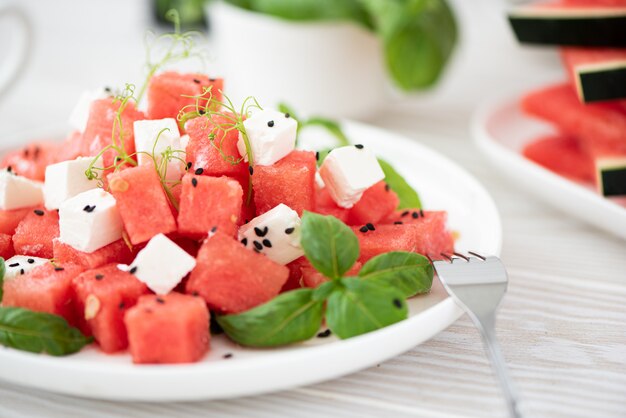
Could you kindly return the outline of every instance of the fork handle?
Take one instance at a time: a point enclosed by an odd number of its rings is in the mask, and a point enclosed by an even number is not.
[[[476,317],[472,318],[478,326],[493,369],[499,381],[506,401],[510,416],[514,418],[521,418],[522,415],[519,409],[519,400],[516,389],[511,378],[497,338],[495,331],[495,313],[491,313],[480,317]]]

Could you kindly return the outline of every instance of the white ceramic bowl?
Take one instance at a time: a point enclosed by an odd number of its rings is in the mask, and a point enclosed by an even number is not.
[[[389,85],[383,62],[382,48],[379,42],[371,33],[355,24],[344,22],[294,22],[241,9],[222,2],[211,2],[207,7],[207,16],[210,26],[210,38],[219,71],[226,81],[225,91],[236,103],[248,96],[263,98],[263,104],[272,105],[284,101],[302,113],[340,117],[358,117],[370,114],[385,103]]]

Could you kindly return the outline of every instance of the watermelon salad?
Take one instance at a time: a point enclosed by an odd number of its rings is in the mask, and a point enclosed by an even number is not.
[[[626,30],[626,0],[564,0],[559,2],[525,5],[512,11],[509,17],[518,40],[523,43],[559,46],[563,64],[567,77],[566,81],[529,92],[521,101],[521,109],[530,116],[551,123],[556,129],[556,133],[538,138],[530,142],[523,150],[524,156],[542,166],[571,180],[597,189],[600,194],[624,205],[626,194]]]
[[[0,174],[0,256],[4,259],[0,314],[0,343],[13,348],[56,355],[71,354],[92,343],[106,354],[129,352],[134,363],[188,363],[201,360],[210,349],[211,329],[244,346],[271,347],[304,341],[317,335],[350,338],[408,318],[406,299],[429,291],[434,276],[430,259],[454,252],[454,239],[446,224],[446,212],[424,210],[415,192],[388,163],[377,158],[374,150],[357,142],[319,151],[296,149],[299,122],[292,113],[263,107],[254,99],[247,99],[238,110],[222,92],[223,80],[196,73],[155,70],[137,96],[132,84],[117,93],[108,88],[84,93],[70,117],[73,130],[63,142],[37,141],[3,155]],[[145,89],[148,103],[139,103]]]

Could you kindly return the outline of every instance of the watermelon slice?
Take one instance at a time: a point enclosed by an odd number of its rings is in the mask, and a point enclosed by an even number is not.
[[[191,73],[180,73],[172,71],[168,71],[152,77],[148,89],[148,119],[177,118],[178,114],[186,106],[191,106],[185,110],[195,110],[196,100],[192,98],[183,96],[198,96],[204,94],[204,88],[212,86],[211,93],[212,97],[218,101],[222,101],[223,80],[219,78],[210,78],[203,74]],[[206,106],[207,100],[199,100],[199,106],[202,107]]]
[[[13,236],[13,243],[16,254],[23,255],[29,255],[44,258],[53,258],[53,240],[59,236],[59,218],[57,210],[49,211],[42,208],[30,211],[18,225]]]
[[[561,52],[564,64],[570,75],[571,80],[576,87],[580,100],[586,102],[605,101],[626,98],[626,49],[580,48],[564,48]]]
[[[15,254],[13,246],[12,239],[11,235],[0,233],[0,257],[6,260],[13,256]]]
[[[296,150],[270,166],[255,165],[252,180],[256,210],[258,215],[262,214],[282,203],[293,209],[301,216],[304,210],[313,211],[315,199],[315,184],[316,162],[315,153],[310,151],[300,151]]]
[[[304,287],[315,288],[324,283],[331,280],[319,272],[308,263],[308,265],[306,265],[301,268],[302,278],[302,283]],[[356,261],[354,265],[345,273],[345,276],[357,276],[362,266],[362,262]]]
[[[561,135],[557,134],[539,138],[526,145],[523,151],[525,157],[554,172],[570,179],[583,182],[593,182],[595,175],[594,165],[592,159],[587,156],[580,148],[577,140],[567,135]]]
[[[218,230],[216,234],[208,238],[202,246],[198,254],[196,267],[192,272],[186,286],[186,293],[193,294],[199,294],[206,302],[211,309],[221,313],[239,313],[268,301],[277,295],[289,277],[289,269],[274,262],[265,256],[245,248],[240,242]]]
[[[410,226],[415,237],[415,247],[414,252],[431,257],[433,259],[441,259],[441,253],[450,254],[454,252],[454,237],[447,227],[447,213],[444,211],[425,211],[417,209],[398,210],[384,221],[395,227]],[[386,251],[394,251],[392,248]],[[384,227],[382,225],[376,227]]]
[[[74,278],[83,271],[82,267],[70,264],[63,265],[48,263],[34,269],[28,273],[17,278],[5,281],[3,288],[4,289],[3,306],[13,306],[62,316],[71,324],[77,324],[75,313],[71,283]]]
[[[6,210],[0,210],[0,233],[11,235],[13,235],[18,225],[24,218],[28,214],[32,212],[36,208],[20,208],[22,209]]]
[[[416,252],[418,247],[417,240],[416,227],[412,225],[387,225],[379,224],[374,227],[374,230],[369,230],[365,227],[352,227],[359,241],[360,251],[359,260],[363,265],[370,259],[377,255],[391,251],[399,251]]]
[[[297,289],[302,287],[301,278],[302,280],[302,267],[306,266],[310,266],[310,264],[306,258],[307,257],[302,256],[286,265],[289,270],[289,276],[287,280],[281,289],[281,293],[291,290]]]
[[[209,312],[202,298],[176,293],[171,293],[164,296],[147,295],[140,297],[138,303],[126,313],[124,320],[128,333],[129,346],[134,363],[188,363],[200,360],[209,349],[210,341],[209,327],[210,323]]]
[[[234,237],[237,231],[238,221],[241,210],[243,199],[243,190],[238,182],[227,177],[219,177],[199,176],[192,174],[188,174],[183,177],[180,210],[178,216],[178,231],[180,235],[192,238],[202,238],[207,236],[214,228]]]
[[[126,311],[134,306],[140,296],[148,293],[147,287],[130,273],[119,270],[116,264],[110,264],[99,268],[85,271],[72,280],[72,285],[75,297],[76,314],[83,330],[89,335],[93,335],[102,350],[107,353],[113,353],[127,348],[128,344],[127,334],[123,319]]]
[[[399,206],[399,199],[396,193],[383,181],[376,184],[365,191],[359,201],[349,210],[347,220],[349,225],[362,225],[368,223],[377,223],[392,213]]]
[[[53,243],[53,248],[54,260],[61,263],[70,263],[79,265],[87,269],[94,269],[110,263],[128,264],[133,261],[134,255],[124,240],[119,240],[105,246],[91,253],[87,253],[77,250],[70,246],[54,238]]]
[[[161,185],[161,181],[152,165],[145,165],[131,168],[107,175],[111,192],[115,198],[119,212],[131,242],[135,245],[147,241],[159,233],[167,234],[175,231],[177,227],[175,218],[171,211],[169,201]]]
[[[59,148],[59,144],[51,142],[42,141],[38,141],[29,144],[21,149],[10,152],[4,156],[0,165],[1,168],[11,167],[11,171],[17,174],[33,180],[44,181],[45,177],[45,172],[46,166],[57,161]]]
[[[321,188],[317,187],[315,193],[315,212],[324,215],[330,215],[335,217],[345,223],[349,222],[348,221],[349,209],[343,208],[338,206],[326,188]]]

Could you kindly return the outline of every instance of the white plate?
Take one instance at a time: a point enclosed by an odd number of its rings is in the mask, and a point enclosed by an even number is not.
[[[430,294],[409,300],[410,318],[381,330],[343,341],[333,338],[316,338],[304,343],[277,349],[249,349],[236,346],[222,336],[213,338],[210,352],[202,362],[190,365],[169,365],[141,366],[133,365],[128,354],[108,356],[91,347],[75,355],[57,358],[0,348],[0,378],[22,385],[62,393],[92,398],[115,400],[172,401],[228,398],[271,392],[332,379],[370,367],[405,352],[435,335],[453,323],[462,313],[436,280]],[[427,209],[445,209],[449,211],[451,227],[460,233],[458,249],[499,255],[501,244],[501,226],[496,207],[485,189],[470,175],[447,158],[411,140],[361,124],[346,123],[346,132],[354,141],[375,149],[379,155],[394,163],[396,167],[419,192]],[[233,353],[232,359],[222,359],[224,353]]]
[[[626,208],[615,201],[602,197],[591,185],[580,184],[562,177],[523,157],[521,151],[527,143],[543,135],[555,132],[555,128],[548,124],[534,119],[523,114],[518,105],[518,100],[510,99],[496,100],[481,107],[474,116],[472,122],[472,134],[479,147],[489,159],[493,165],[512,180],[530,192],[563,211],[616,235],[626,239]]]

